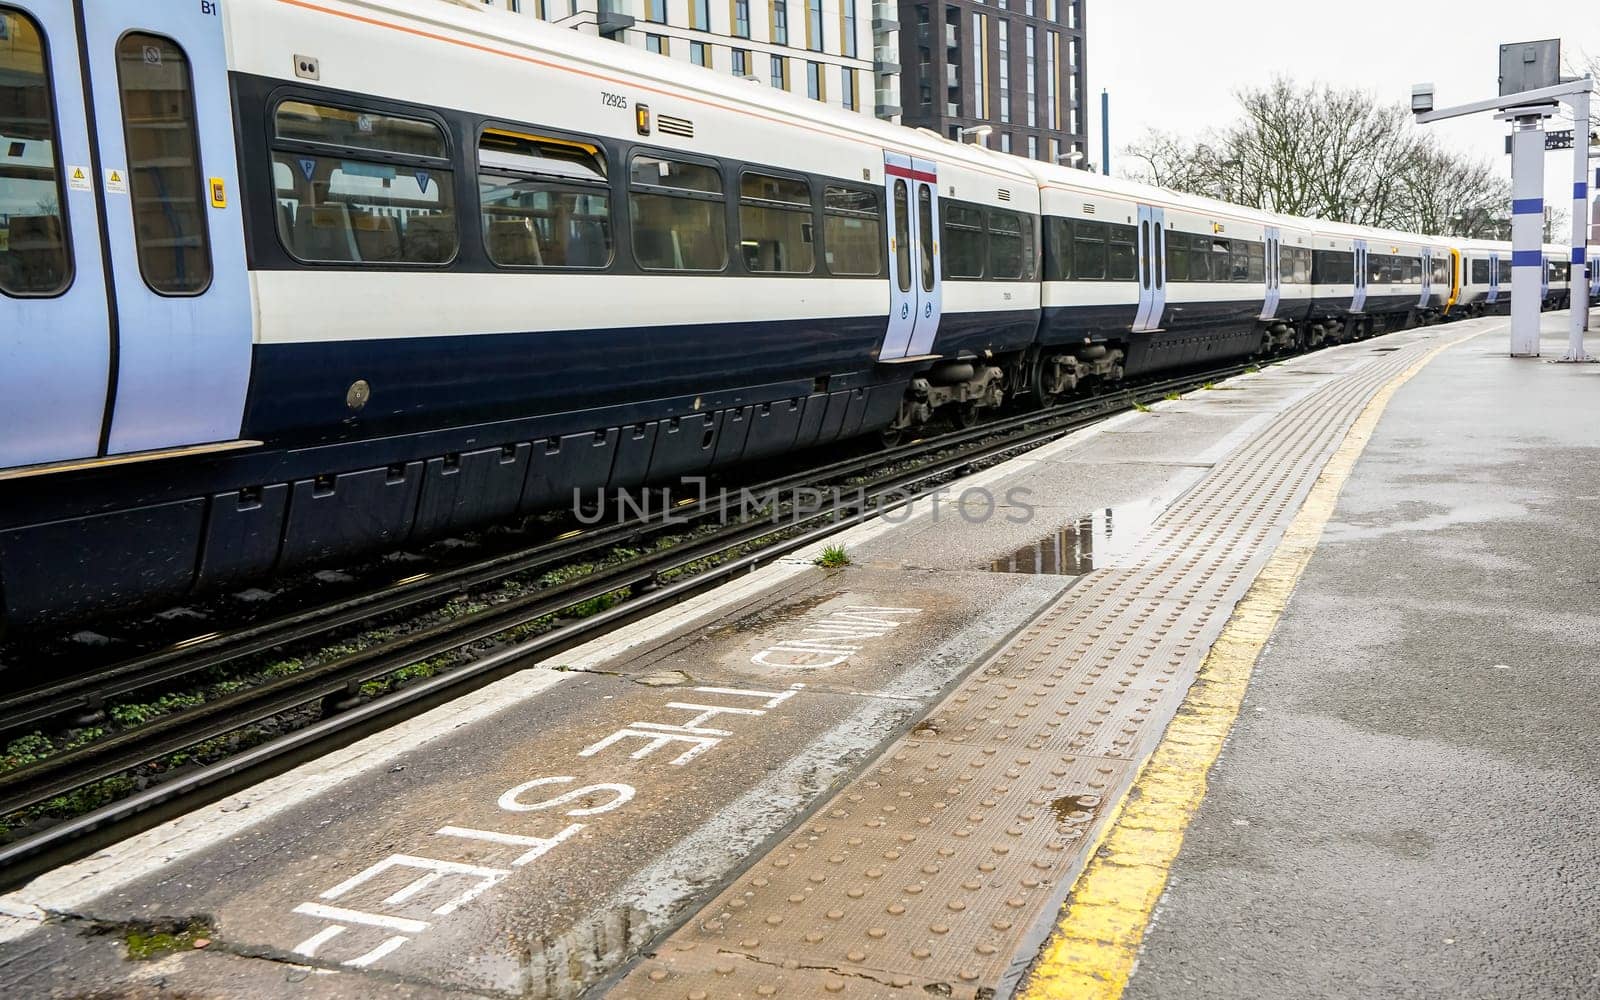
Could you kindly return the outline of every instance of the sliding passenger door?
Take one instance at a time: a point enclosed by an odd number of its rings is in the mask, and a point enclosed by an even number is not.
[[[1354,288],[1350,311],[1354,313],[1361,313],[1365,310],[1368,288],[1368,249],[1365,240],[1355,240],[1353,244],[1354,267],[1353,276]]]
[[[90,140],[78,53],[76,21],[71,0],[0,0],[0,149],[0,468],[49,463],[96,456],[100,446],[112,349]]]
[[[891,292],[887,332],[877,360],[887,362],[916,359],[932,351],[942,312],[942,277],[938,251],[939,217],[936,164],[885,152],[885,177],[889,230],[888,257]]]
[[[101,188],[118,334],[108,453],[124,453],[232,440],[239,436],[251,361],[251,316],[238,192],[235,145],[220,3],[128,3],[124,0],[79,0],[98,146]]]
[[[1161,329],[1166,303],[1164,209],[1140,204],[1138,208],[1138,227],[1137,234],[1139,262],[1140,301],[1133,328],[1135,332],[1155,332]]]
[[[1275,320],[1281,301],[1281,230],[1274,227],[1267,227],[1264,234],[1265,244],[1265,296],[1260,319],[1266,321]]]

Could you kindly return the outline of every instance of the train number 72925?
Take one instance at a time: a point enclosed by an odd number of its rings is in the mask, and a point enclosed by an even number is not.
[[[629,105],[628,100],[625,96],[606,92],[602,92],[601,97],[603,106],[627,109]]]

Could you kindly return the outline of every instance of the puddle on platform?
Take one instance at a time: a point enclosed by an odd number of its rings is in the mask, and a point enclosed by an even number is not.
[[[1051,802],[1051,808],[1061,822],[1081,821],[1092,816],[1101,801],[1100,795],[1083,794],[1062,797]]]
[[[1056,575],[1079,576],[1108,565],[1113,558],[1124,554],[1144,535],[1166,505],[1142,502],[1086,514],[1062,529],[989,564],[990,572],[1032,575]]]

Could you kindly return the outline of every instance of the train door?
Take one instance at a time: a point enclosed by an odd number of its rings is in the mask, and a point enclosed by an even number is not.
[[[1350,311],[1354,313],[1364,312],[1367,297],[1369,276],[1368,267],[1368,251],[1366,242],[1361,239],[1353,242],[1354,252],[1354,289]]]
[[[1141,205],[1138,208],[1138,229],[1137,233],[1139,260],[1140,301],[1133,328],[1135,332],[1159,332],[1164,317],[1166,301],[1165,276],[1165,236],[1164,209]]]
[[[103,215],[118,336],[107,453],[168,449],[238,438],[251,364],[251,312],[238,193],[235,144],[220,3],[128,3],[124,0],[77,0],[98,151]]]
[[[1261,320],[1268,321],[1275,319],[1281,302],[1281,230],[1270,226],[1264,232],[1265,248],[1265,293]]]
[[[941,318],[942,278],[938,252],[939,221],[936,164],[885,152],[885,176],[889,231],[888,255],[891,287],[890,310],[886,335],[878,356],[880,363],[920,358],[931,351]]]
[[[113,354],[93,177],[95,173],[78,58],[77,27],[71,0],[0,0],[0,76],[7,95],[0,102],[0,468],[51,463],[98,455]]]
[[[1488,258],[1489,264],[1489,289],[1487,299],[1487,304],[1497,304],[1499,299],[1500,271],[1500,259],[1498,254],[1490,254]]]
[[[1417,308],[1426,309],[1429,305],[1432,292],[1432,255],[1430,250],[1425,248],[1421,252],[1421,280],[1422,286]]]

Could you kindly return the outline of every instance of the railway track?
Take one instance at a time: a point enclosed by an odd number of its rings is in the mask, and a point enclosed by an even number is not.
[[[744,499],[714,495],[631,522],[602,528],[398,583],[234,631],[203,636],[108,667],[0,699],[0,714],[10,730],[89,710],[134,692],[172,685],[208,670],[424,607],[516,576],[542,572],[626,545],[637,545],[699,524],[704,532],[681,543],[385,640],[0,775],[0,816],[16,816],[98,782],[162,764],[178,752],[275,720],[284,733],[206,765],[173,769],[137,793],[0,846],[0,878],[11,884],[370,734],[776,559],[843,529],[925,497],[942,483],[976,466],[998,461],[1135,406],[1242,372],[1246,366],[1234,365],[1014,416],[796,473],[747,488],[749,495],[768,496],[804,488],[823,491],[816,509],[759,512],[759,516],[727,520]],[[445,656],[450,666],[364,701],[361,686]],[[562,617],[577,606],[616,601],[580,619]],[[827,490],[848,481],[848,491]]]

